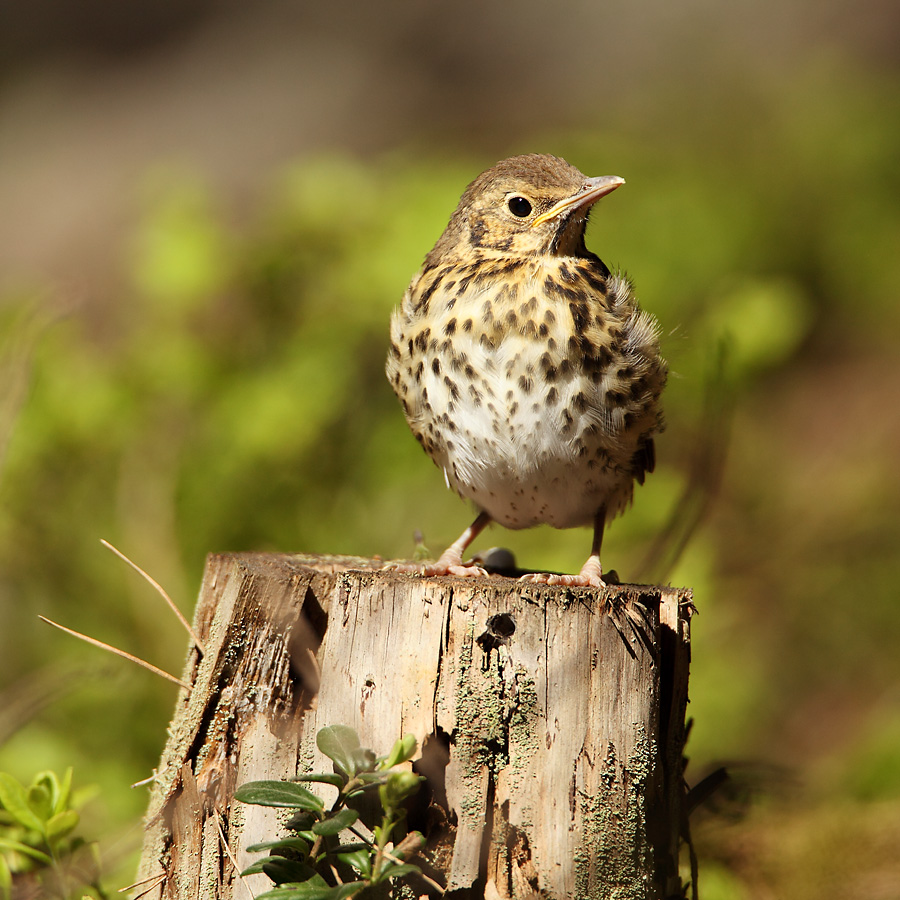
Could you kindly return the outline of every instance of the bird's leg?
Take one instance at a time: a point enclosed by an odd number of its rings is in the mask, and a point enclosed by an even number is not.
[[[468,547],[491,521],[491,517],[483,511],[468,528],[461,534],[459,538],[444,551],[436,562],[423,565],[411,564],[392,564],[387,567],[396,571],[404,571],[415,572],[427,576],[453,575],[459,577],[469,577],[488,576],[486,570],[471,563],[467,564],[463,562],[462,556]]]
[[[577,575],[538,573],[524,576],[519,580],[535,583],[544,583],[552,585],[581,586],[598,588],[606,586],[602,576],[602,569],[600,559],[600,552],[603,538],[606,516],[605,508],[601,508],[595,515],[592,547],[591,554]]]

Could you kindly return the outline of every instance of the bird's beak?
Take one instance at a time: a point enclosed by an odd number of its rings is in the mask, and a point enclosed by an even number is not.
[[[583,187],[573,195],[560,201],[550,209],[540,214],[529,224],[533,227],[550,220],[565,212],[582,207],[587,207],[626,182],[620,176],[601,176],[587,179]]]

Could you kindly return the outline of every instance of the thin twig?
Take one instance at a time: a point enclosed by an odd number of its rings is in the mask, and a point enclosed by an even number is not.
[[[205,646],[190,624],[163,587],[144,570],[105,539],[101,539],[101,544],[110,550],[140,574],[162,597],[177,617],[190,636],[201,653],[205,656],[206,652]]]
[[[158,774],[155,769],[152,774],[146,778],[138,781],[130,785],[131,788],[135,788],[140,787],[153,782],[158,778]]]
[[[185,682],[149,663],[129,653],[61,625],[39,614],[38,618],[70,635],[135,663],[164,678],[190,691],[192,687]]]
[[[442,895],[447,891],[447,890],[420,870],[417,875]],[[397,864],[406,864],[408,861],[396,856],[392,853],[386,850],[383,853],[386,858]]]
[[[254,900],[253,894],[247,884],[243,879],[240,868],[226,839],[218,810],[214,810],[214,819],[223,847],[228,858],[234,867],[240,881],[249,895],[250,900]]]
[[[117,893],[123,893],[138,887],[145,885],[149,885],[147,889],[136,895],[132,900],[140,900],[140,898],[145,896],[162,884],[167,878],[167,874],[164,872],[157,875],[148,877],[129,886],[119,889]]]

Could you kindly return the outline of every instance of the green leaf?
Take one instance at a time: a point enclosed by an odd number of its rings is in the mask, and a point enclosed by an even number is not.
[[[357,780],[364,783],[368,786],[384,783],[387,779],[389,773],[381,771],[383,772],[371,772],[361,773],[356,776]]]
[[[291,782],[273,781],[256,781],[247,783],[239,787],[235,793],[235,798],[241,802],[263,806],[299,808],[316,812],[320,812],[325,808],[322,800],[300,785]]]
[[[330,784],[340,789],[346,784],[347,779],[339,774],[325,774],[320,773],[316,774],[310,774],[294,776],[291,780],[293,782],[313,782]]]
[[[308,842],[299,837],[290,837],[283,839],[255,844],[247,847],[246,851],[251,853],[279,849],[285,849],[295,851],[307,856],[311,847]]]
[[[324,836],[337,834],[356,822],[359,817],[358,813],[353,809],[345,808],[314,824],[312,830],[315,834]]]
[[[360,850],[371,851],[374,845],[363,841],[358,841],[345,844],[340,844],[333,848],[332,852],[337,853],[352,853]]]
[[[417,742],[414,735],[408,734],[395,743],[390,753],[379,762],[379,769],[388,769],[407,761],[413,757],[417,748]]]
[[[394,810],[407,798],[418,791],[420,784],[425,779],[410,772],[393,772],[388,777],[385,783],[379,789],[379,796],[384,810]]]
[[[17,823],[28,829],[38,832],[43,834],[44,822],[34,813],[29,805],[25,790],[19,782],[6,772],[0,772],[0,803]]]
[[[58,814],[65,811],[69,808],[71,794],[73,775],[73,767],[68,767],[63,777],[62,782],[56,781],[57,789],[53,798],[53,813]]]
[[[344,900],[357,894],[365,888],[367,883],[363,881],[356,881],[333,887],[323,887],[303,884],[283,888],[279,888],[257,895],[256,900]]]
[[[256,861],[246,868],[239,874],[243,877],[255,874],[264,874],[263,869],[263,863],[267,861],[268,858],[264,858]]]
[[[306,810],[302,810],[293,814],[285,824],[288,829],[298,833],[302,836],[302,832],[310,829],[318,817]]]
[[[394,864],[389,861],[388,864],[383,866],[380,875],[379,880],[386,878],[398,878],[410,874],[420,874],[421,870],[417,865],[405,863],[403,864]]]
[[[56,814],[49,819],[46,824],[46,838],[48,843],[52,844],[64,837],[76,828],[80,820],[79,814],[74,810],[66,810]]]
[[[349,851],[337,852],[336,856],[338,860],[352,867],[366,878],[371,878],[372,860],[372,855],[373,851],[366,847]]]
[[[315,875],[315,870],[305,863],[287,859],[281,856],[269,856],[262,861],[262,870],[275,884],[296,883],[308,880]]]
[[[362,752],[358,735],[352,728],[342,725],[335,725],[323,728],[318,732],[316,740],[319,750],[333,761],[338,770],[344,773],[349,777],[353,777],[359,769],[358,765]]]
[[[10,900],[12,884],[12,875],[8,865],[4,857],[0,854],[0,900]]]
[[[15,840],[0,837],[0,849],[5,849],[20,853],[36,860],[47,866],[52,865],[53,861],[49,855],[28,845]]]

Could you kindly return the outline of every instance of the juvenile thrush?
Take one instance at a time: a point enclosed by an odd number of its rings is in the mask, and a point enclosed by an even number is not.
[[[589,178],[559,157],[531,154],[503,160],[476,178],[466,189],[448,225],[409,286],[391,321],[391,346],[385,369],[414,435],[444,474],[447,484],[481,510],[474,522],[433,564],[417,569],[425,574],[479,575],[484,570],[463,563],[463,552],[491,520],[515,530],[544,523],[563,528],[594,524],[592,553],[578,575],[528,575],[527,580],[590,586],[603,585],[600,553],[604,524],[627,506],[638,483],[654,468],[654,435],[663,428],[659,401],[668,369],[660,355],[657,321],[640,310],[628,278],[611,270],[585,246],[584,232],[592,204],[625,182],[617,176]]]

